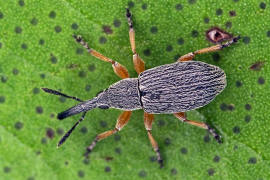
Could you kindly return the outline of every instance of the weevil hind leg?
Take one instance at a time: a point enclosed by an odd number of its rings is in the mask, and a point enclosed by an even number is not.
[[[129,75],[128,71],[125,66],[122,65],[116,61],[113,60],[107,57],[93,49],[89,47],[89,45],[83,40],[81,36],[73,35],[74,39],[79,43],[85,48],[87,49],[88,53],[89,53],[93,56],[103,61],[108,62],[112,64],[112,67],[116,75],[123,79],[129,77]]]
[[[154,120],[154,116],[153,114],[149,114],[145,112],[144,113],[144,124],[147,131],[148,137],[152,146],[154,151],[156,152],[157,160],[160,165],[160,168],[164,167],[163,166],[163,160],[161,156],[159,148],[157,143],[152,135],[151,131],[152,129],[152,124]]]
[[[126,15],[129,27],[129,38],[130,42],[133,55],[133,61],[134,67],[137,73],[139,74],[145,70],[145,62],[141,59],[136,51],[135,38],[135,31],[133,25],[132,19],[132,15],[130,11],[128,10],[130,9],[126,9]]]
[[[86,149],[85,157],[88,158],[90,153],[92,152],[94,147],[96,146],[97,142],[101,141],[101,140],[106,138],[114,134],[122,129],[128,122],[131,116],[132,112],[130,111],[123,111],[119,116],[117,120],[117,122],[114,129],[106,131],[97,135],[95,139],[92,142]]]
[[[240,36],[238,36],[233,38],[229,41],[228,41],[224,44],[218,44],[214,46],[209,47],[198,50],[194,52],[191,52],[187,54],[180,57],[177,61],[183,62],[184,61],[188,61],[194,59],[195,56],[199,54],[207,53],[217,51],[229,46],[237,42],[240,38]]]
[[[186,117],[185,113],[183,112],[178,112],[180,113],[176,113],[173,115],[181,121],[185,123],[186,123],[202,128],[207,130],[215,139],[218,143],[222,143],[220,135],[212,128],[207,124],[202,122],[192,121],[194,120],[188,120]]]

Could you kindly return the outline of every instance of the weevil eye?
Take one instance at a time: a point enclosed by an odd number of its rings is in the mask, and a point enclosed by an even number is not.
[[[106,105],[101,105],[99,106],[98,107],[98,108],[103,109],[108,109],[110,107]]]

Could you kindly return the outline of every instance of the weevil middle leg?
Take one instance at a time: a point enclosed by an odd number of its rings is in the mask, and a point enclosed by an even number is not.
[[[93,49],[89,47],[89,45],[83,40],[81,36],[79,36],[73,35],[74,39],[83,46],[83,47],[87,49],[88,53],[89,53],[93,56],[103,61],[111,63],[114,71],[116,75],[123,79],[129,77],[129,75],[128,71],[125,66],[122,65],[116,61],[113,60],[107,57]]]
[[[224,44],[218,44],[214,46],[209,47],[198,50],[194,52],[191,52],[180,57],[177,61],[181,61],[180,62],[184,61],[188,61],[194,59],[194,58],[196,55],[205,53],[217,51],[229,46],[232,44],[237,42],[240,38],[240,36],[239,36],[232,38],[232,39]]]
[[[131,116],[132,112],[130,111],[123,111],[118,118],[117,122],[114,129],[106,131],[102,133],[98,134],[91,144],[87,147],[85,155],[88,159],[89,153],[91,153],[93,149],[96,145],[97,142],[108,137],[121,130],[128,122]]]
[[[129,36],[131,47],[133,54],[133,61],[134,67],[137,73],[139,74],[145,70],[145,63],[139,56],[136,51],[135,38],[135,31],[133,27],[132,16],[132,15],[129,10],[130,9],[126,9],[126,16],[128,21],[129,27]]]
[[[181,121],[185,123],[186,123],[202,128],[208,130],[209,133],[214,136],[214,137],[218,143],[221,143],[222,142],[220,137],[215,130],[208,125],[208,124],[201,122],[194,121],[192,120],[188,120],[186,117],[185,113],[183,112],[178,112],[180,113],[176,113],[173,115]]]

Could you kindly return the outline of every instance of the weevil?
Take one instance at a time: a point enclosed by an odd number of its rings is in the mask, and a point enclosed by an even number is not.
[[[77,126],[84,118],[87,112],[94,108],[99,108],[104,109],[113,108],[118,109],[123,111],[118,118],[114,129],[106,131],[97,135],[90,145],[86,149],[85,155],[88,159],[90,153],[99,141],[108,137],[118,132],[127,124],[131,117],[132,111],[142,109],[144,112],[144,123],[146,131],[153,149],[156,153],[158,163],[163,167],[163,160],[160,153],[158,145],[151,133],[152,129],[152,124],[154,120],[154,114],[172,114],[181,121],[207,130],[213,135],[217,142],[221,143],[221,138],[215,130],[205,123],[186,119],[185,112],[199,108],[206,105],[212,101],[217,95],[223,91],[226,86],[226,76],[223,70],[219,67],[202,62],[193,60],[196,55],[220,50],[231,45],[239,40],[240,36],[235,37],[223,44],[219,44],[189,53],[180,57],[175,63],[158,66],[151,69],[145,70],[145,64],[136,51],[135,40],[135,32],[133,25],[130,11],[127,8],[126,15],[129,27],[129,37],[131,48],[133,55],[133,64],[138,76],[137,78],[130,78],[127,69],[119,63],[105,56],[91,48],[80,36],[74,35],[74,39],[84,47],[93,56],[103,61],[110,63],[116,75],[122,79],[100,93],[94,98],[84,101],[76,97],[70,96],[55,90],[47,88],[42,88],[45,92],[73,99],[81,103],[58,114],[58,119],[61,120],[70,116],[83,112],[81,117],[65,135],[61,139],[58,144],[58,147],[63,144]]]

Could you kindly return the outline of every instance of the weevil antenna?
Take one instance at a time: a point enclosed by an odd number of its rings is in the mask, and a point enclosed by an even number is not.
[[[56,90],[51,89],[47,88],[41,88],[44,92],[55,95],[64,97],[68,98],[81,102],[83,102],[83,100],[79,99],[79,98],[67,95]]]
[[[60,120],[61,120],[70,116],[77,114],[81,112],[84,112],[92,109],[97,107],[97,99],[96,97],[90,100],[85,101],[64,111],[58,114],[57,118]]]
[[[58,143],[57,145],[58,149],[67,139],[71,134],[73,131],[78,125],[81,121],[83,121],[85,116],[87,112],[84,112],[80,118],[72,127],[69,131],[65,133],[65,134]]]

